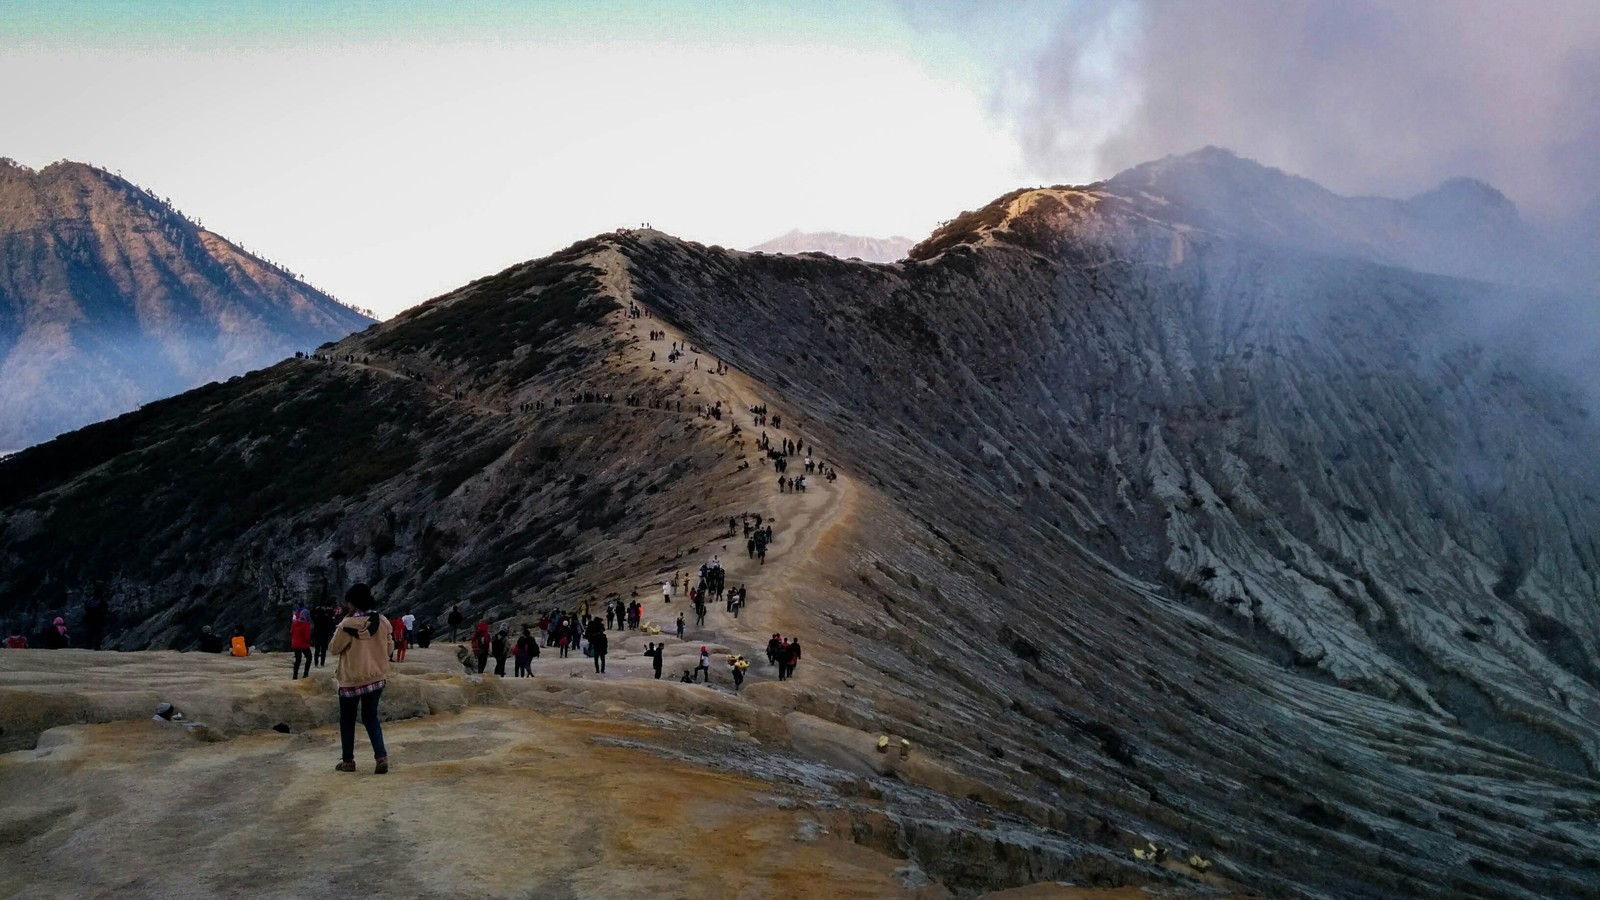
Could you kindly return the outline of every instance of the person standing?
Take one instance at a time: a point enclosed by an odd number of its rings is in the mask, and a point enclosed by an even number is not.
[[[512,652],[514,667],[514,677],[524,677],[527,673],[531,657],[529,651],[530,635],[525,625],[523,631],[518,638]]]
[[[311,649],[312,643],[312,628],[309,611],[302,606],[294,609],[292,613],[290,632],[290,644],[294,656],[291,681],[300,678],[302,659],[304,660],[305,677],[309,677],[313,658]]]
[[[590,646],[593,656],[595,671],[600,674],[604,674],[606,670],[606,658],[608,650],[608,636],[606,631],[602,629],[592,629],[589,635]],[[598,618],[594,618],[592,622],[599,623]]]
[[[654,678],[658,680],[661,678],[663,669],[663,656],[664,646],[652,642],[647,645],[646,656],[651,658]]]
[[[491,643],[491,650],[496,662],[494,673],[497,677],[505,678],[505,663],[508,653],[508,631],[504,625],[495,634]]]
[[[676,623],[676,631],[679,641],[684,639],[685,628],[686,624],[684,615],[681,613],[677,616]]]
[[[481,620],[475,627],[471,640],[471,645],[477,661],[477,673],[482,674],[486,667],[490,648],[491,640],[487,623]]]
[[[709,684],[709,673],[710,669],[709,665],[710,657],[707,647],[701,646],[698,664],[694,671],[694,680],[698,682],[703,671],[705,678],[705,682]]]
[[[791,680],[794,676],[797,665],[801,658],[802,651],[799,640],[796,638],[789,641],[787,656],[786,655],[787,677]]]
[[[365,583],[357,583],[350,588],[345,597],[348,614],[338,624],[327,651],[337,658],[335,679],[338,686],[340,709],[341,760],[336,766],[337,771],[352,772],[356,769],[354,761],[354,727],[358,712],[372,746],[375,759],[375,774],[385,774],[388,770],[388,759],[378,712],[379,701],[386,684],[389,651],[393,638],[393,627],[377,610],[370,589]]]
[[[329,601],[322,601],[313,609],[311,615],[313,660],[316,666],[321,667],[326,665],[326,649],[332,637],[335,624],[339,617],[339,609]]]
[[[394,632],[394,662],[404,662],[409,634],[403,616],[392,620]]]
[[[451,640],[454,641],[458,640],[458,630],[463,620],[463,616],[458,603],[457,607],[453,607],[448,615],[448,623],[451,629]]]
[[[663,603],[670,603],[672,594],[672,584],[668,581],[663,581],[662,586]]]
[[[104,583],[95,583],[90,598],[84,602],[83,624],[85,637],[84,647],[89,650],[101,650],[108,612],[108,606],[105,596],[107,589]]]

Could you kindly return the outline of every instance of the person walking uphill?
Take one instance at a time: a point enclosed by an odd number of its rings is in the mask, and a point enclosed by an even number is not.
[[[345,599],[349,613],[338,624],[327,651],[337,658],[335,678],[338,688],[340,711],[341,760],[336,766],[337,771],[354,772],[354,727],[358,712],[373,748],[376,775],[388,772],[388,760],[378,712],[379,701],[386,682],[389,655],[393,638],[393,625],[378,612],[369,587],[361,582],[350,587]]]

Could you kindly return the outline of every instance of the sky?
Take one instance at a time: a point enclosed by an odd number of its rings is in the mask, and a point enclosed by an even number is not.
[[[117,171],[224,235],[349,303],[388,315],[475,278],[602,231],[643,223],[702,242],[747,247],[794,228],[922,237],[942,221],[1022,185],[1097,181],[1135,163],[1216,143],[1348,193],[1411,194],[1458,174],[1489,179],[1532,214],[1571,215],[1600,195],[1600,3],[1530,0],[1515,3],[1354,0],[882,0],[509,2],[505,0],[273,2],[249,0],[0,1],[0,154],[34,167],[69,158]]]

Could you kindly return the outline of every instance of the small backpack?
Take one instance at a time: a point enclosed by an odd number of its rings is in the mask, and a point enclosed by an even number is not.
[[[241,635],[236,635],[231,638],[231,655],[235,657],[244,657],[248,655],[248,649],[246,639]]]

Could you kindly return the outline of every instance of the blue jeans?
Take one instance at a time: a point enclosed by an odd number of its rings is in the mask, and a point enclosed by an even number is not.
[[[382,693],[381,689],[355,697],[340,697],[340,729],[342,761],[353,761],[355,723],[359,706],[361,719],[373,748],[375,758],[387,757],[378,711],[378,704]]]

